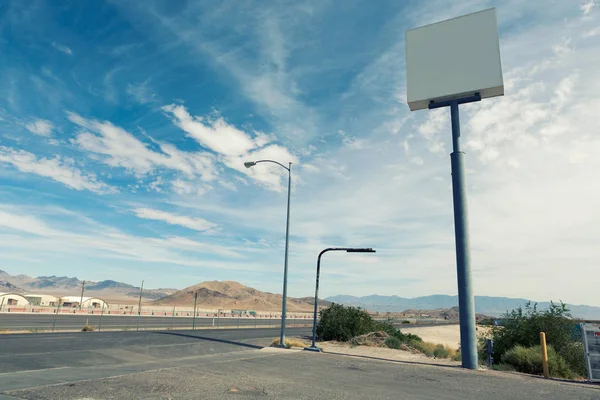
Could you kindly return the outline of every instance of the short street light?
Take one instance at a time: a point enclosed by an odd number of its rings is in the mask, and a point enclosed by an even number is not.
[[[247,168],[251,168],[259,163],[265,163],[265,162],[277,164],[288,171],[288,186],[287,209],[286,232],[285,245],[284,268],[283,288],[282,309],[282,316],[280,338],[280,347],[285,348],[285,333],[287,309],[286,302],[287,304],[287,285],[288,263],[289,232],[290,218],[290,207],[291,185],[291,174],[292,164],[290,161],[288,167],[276,161],[270,160],[260,160],[256,161],[252,161],[244,162],[244,166]]]
[[[320,252],[318,256],[316,278],[316,282],[314,304],[313,326],[312,335],[312,344],[310,347],[306,347],[305,350],[320,352],[321,350],[316,345],[316,327],[318,304],[318,294],[319,286],[320,268],[321,256],[325,253],[331,251],[345,251],[349,253],[375,253],[376,251],[371,248],[327,248]]]

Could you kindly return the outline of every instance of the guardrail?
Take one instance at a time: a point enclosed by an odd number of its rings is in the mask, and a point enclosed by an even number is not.
[[[0,333],[31,332],[80,331],[84,329],[97,331],[108,330],[147,330],[170,329],[219,329],[242,328],[280,328],[281,318],[263,318],[251,316],[211,316],[163,315],[158,316],[140,315],[77,314],[46,314],[24,313],[5,313],[0,315]],[[312,327],[312,319],[299,318],[287,318],[287,327]]]

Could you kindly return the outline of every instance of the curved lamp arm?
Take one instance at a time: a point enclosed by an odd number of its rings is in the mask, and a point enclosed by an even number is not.
[[[249,168],[259,163],[266,163],[264,162],[272,163],[276,164],[289,171],[291,169],[278,162],[273,160],[257,160],[259,161],[255,161],[245,162],[244,164],[246,168]],[[291,161],[289,164],[291,165]]]

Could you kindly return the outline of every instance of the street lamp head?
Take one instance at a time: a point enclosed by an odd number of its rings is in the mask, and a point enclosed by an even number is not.
[[[373,253],[377,252],[373,249],[371,248],[352,248],[345,250],[350,253]]]
[[[247,168],[249,168],[256,165],[256,162],[250,161],[249,162],[245,162],[244,165]]]

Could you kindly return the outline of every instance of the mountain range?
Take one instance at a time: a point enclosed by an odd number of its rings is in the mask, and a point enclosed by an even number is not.
[[[0,293],[5,292],[30,293],[41,292],[54,295],[72,295],[81,293],[83,281],[75,277],[57,276],[46,276],[32,277],[25,275],[11,275],[4,271],[0,270]],[[140,287],[125,283],[112,280],[104,280],[99,282],[89,281],[85,281],[84,293],[87,295],[100,297],[108,299],[117,299],[138,298],[140,291]],[[150,300],[155,300],[169,295],[177,291],[177,289],[143,289],[143,299]]]
[[[359,297],[344,295],[328,296],[326,300],[337,303],[359,307],[369,310],[383,312],[402,312],[410,309],[417,310],[429,310],[442,309],[456,307],[458,304],[458,297],[447,295],[435,295],[412,298],[405,298],[397,296],[386,296],[374,295]],[[475,312],[492,316],[500,316],[505,313],[516,308],[525,306],[530,300],[521,298],[491,297],[489,296],[475,296]],[[573,317],[589,320],[600,320],[600,307],[584,305],[575,305],[566,303]],[[537,302],[539,310],[547,308],[551,303],[548,302]]]
[[[151,301],[158,305],[192,305],[194,292],[198,293],[197,305],[201,308],[227,308],[252,309],[268,311],[276,311],[281,309],[282,295],[263,292],[234,281],[206,281],[181,290],[169,288],[150,289],[144,288],[142,297],[146,302]],[[347,295],[336,295],[320,300],[320,305],[325,306],[332,302],[361,307],[367,310],[383,312],[427,311],[453,308],[458,305],[458,296],[434,295],[412,298],[375,295],[359,297]],[[56,295],[78,295],[81,291],[82,281],[76,277],[40,276],[35,278],[25,275],[11,275],[0,269],[0,292],[35,293],[44,293]],[[100,297],[110,301],[133,301],[139,297],[140,288],[130,284],[111,280],[98,281],[85,281],[85,295]],[[475,296],[475,309],[477,313],[492,316],[500,316],[506,312],[527,304],[528,299],[484,296]],[[600,320],[600,306],[566,304],[574,317],[589,320]],[[289,311],[310,311],[314,302],[312,296],[302,298],[288,298]],[[538,307],[543,309],[549,306],[550,302],[538,302]]]

